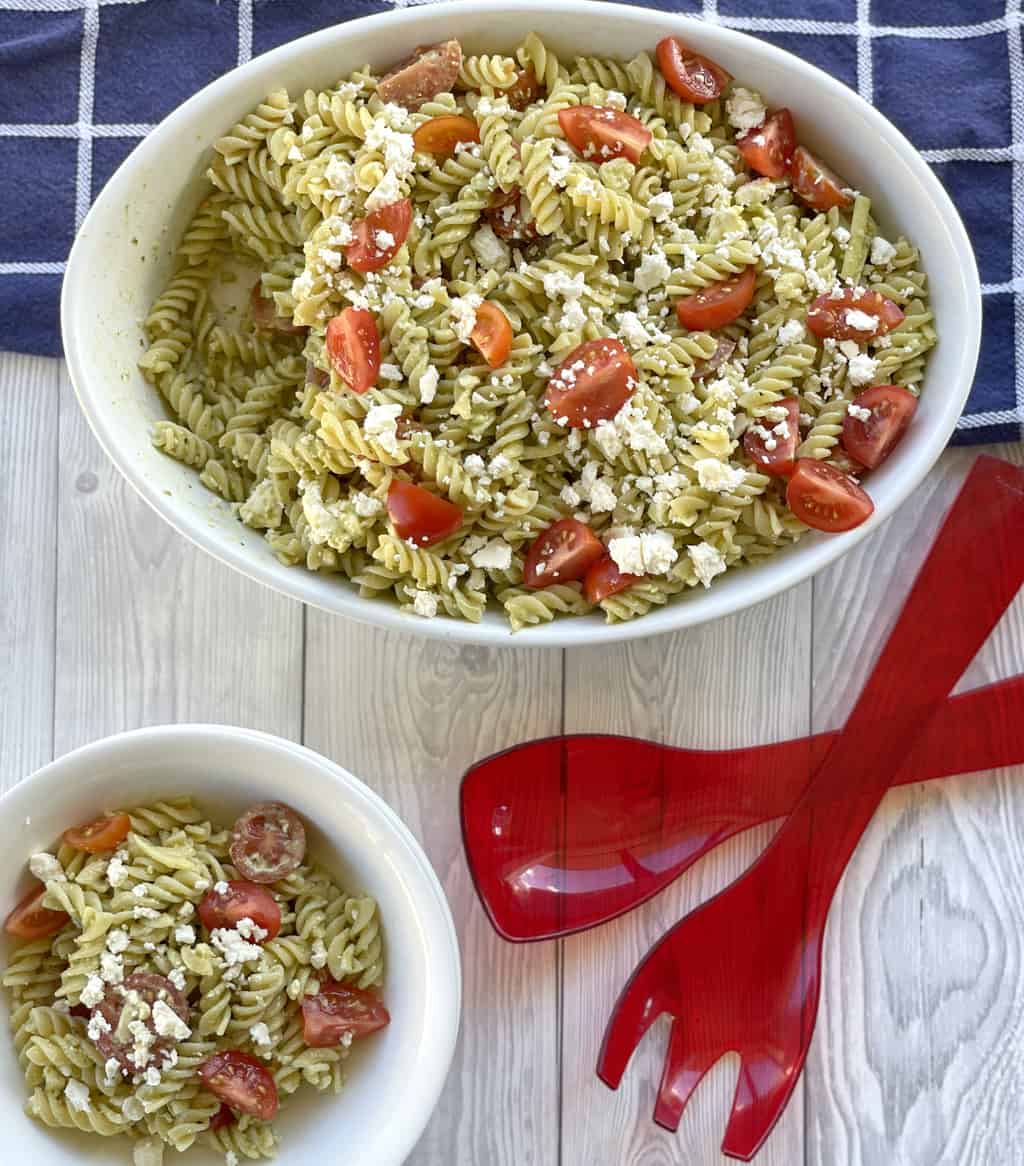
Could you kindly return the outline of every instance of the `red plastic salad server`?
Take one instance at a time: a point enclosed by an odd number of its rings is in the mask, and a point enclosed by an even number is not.
[[[657,1123],[675,1130],[690,1096],[708,1070],[728,1051],[740,1053],[741,1069],[722,1148],[728,1156],[749,1161],[766,1139],[789,1099],[804,1064],[817,1013],[823,931],[834,891],[866,825],[919,737],[1017,592],[1024,575],[1024,471],[984,456],[976,462],[948,516],[851,715],[785,823],[757,861],[734,883],[681,920],[645,957],[622,992],[605,1033],[597,1073],[615,1089],[639,1041],[657,1017],[666,1012],[674,1018],[655,1113]]]
[[[572,934],[607,922],[651,898],[722,841],[746,829],[789,813],[838,734],[834,732],[767,745],[719,751],[676,748],[626,736],[568,735],[526,742],[474,764],[462,779],[460,806],[465,850],[477,893],[497,933],[510,942],[540,941]],[[893,784],[906,784],[1024,762],[1024,675],[950,698],[905,761]]]

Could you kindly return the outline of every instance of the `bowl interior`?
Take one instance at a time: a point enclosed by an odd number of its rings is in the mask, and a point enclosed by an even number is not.
[[[344,1145],[346,1162],[368,1166],[399,1166],[419,1136],[437,1100],[453,1051],[458,1025],[460,982],[458,947],[450,914],[438,881],[417,843],[389,808],[352,776],[308,750],[258,733],[221,727],[178,726],[136,732],[96,743],[55,762],[5,795],[0,814],[0,909],[5,914],[32,883],[25,866],[31,853],[52,846],[64,828],[110,809],[189,793],[216,822],[228,824],[254,801],[280,799],[294,806],[308,824],[311,853],[337,875],[343,886],[371,894],[379,901],[387,962],[384,996],[393,1022],[351,1055],[346,1088],[337,1096],[303,1089],[287,1101],[278,1120],[282,1165],[334,1160],[339,1145]],[[44,1162],[52,1166],[132,1160],[128,1141],[45,1129],[22,1114],[27,1089],[5,1023],[0,1044],[0,1114],[12,1160]],[[223,1163],[223,1156],[193,1147],[188,1162]],[[0,958],[5,966],[12,946],[6,936],[0,943]]]
[[[106,451],[145,499],[179,530],[204,549],[264,583],[311,604],[369,622],[447,638],[522,646],[587,643],[651,634],[712,619],[773,595],[831,562],[887,517],[921,480],[947,442],[971,385],[980,333],[980,293],[973,255],[957,213],[929,168],[893,126],[848,89],[822,72],[773,46],[727,29],[641,8],[566,0],[520,0],[474,5],[460,2],[411,8],[338,26],[283,47],[218,80],[179,109],[139,146],[108,184],[82,229],[69,262],[62,311],[65,344],[80,402]],[[259,534],[249,530],[185,468],[151,448],[150,423],[166,415],[160,400],[134,367],[142,349],[139,322],[164,284],[174,246],[198,199],[211,139],[281,84],[294,93],[326,85],[366,62],[386,66],[417,44],[457,35],[470,50],[508,51],[532,28],[560,53],[629,56],[675,31],[719,60],[740,80],[761,90],[771,105],[789,105],[797,118],[801,137],[873,199],[877,217],[888,236],[904,233],[921,248],[941,340],[932,354],[918,416],[899,449],[870,482],[877,512],[867,524],[840,537],[814,535],[755,568],[729,572],[707,592],[693,593],[635,622],[606,626],[599,615],[553,622],[512,638],[501,613],[489,612],[480,626],[444,618],[418,620],[381,601],[362,600],[347,582],[279,564]]]

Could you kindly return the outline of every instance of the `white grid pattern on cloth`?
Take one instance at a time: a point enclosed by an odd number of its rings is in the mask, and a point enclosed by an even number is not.
[[[858,93],[871,103],[874,93],[872,43],[877,38],[960,39],[1003,33],[1007,35],[1011,93],[1011,140],[1005,147],[930,149],[921,153],[930,164],[958,161],[1012,163],[1012,278],[1007,282],[982,284],[983,295],[1012,294],[1014,298],[1015,342],[1015,410],[966,415],[959,424],[965,429],[1005,423],[1024,423],[1024,53],[1022,49],[1021,0],[1007,0],[1004,16],[974,23],[911,26],[875,25],[871,19],[871,0],[856,0],[856,21],[814,20],[797,17],[747,17],[720,13],[717,0],[702,0],[702,18],[741,31],[853,37],[856,41]],[[82,13],[82,36],[78,115],[75,123],[0,125],[0,137],[74,138],[78,139],[75,202],[76,229],[82,223],[91,201],[93,142],[95,138],[142,137],[154,127],[147,125],[94,123],[93,118],[96,75],[96,53],[102,8],[112,5],[138,5],[148,0],[0,0],[0,10],[39,13]],[[237,0],[238,24],[237,64],[251,60],[253,44],[254,0]],[[0,275],[63,274],[64,262],[0,262]],[[432,0],[386,0],[397,8],[425,4]]]

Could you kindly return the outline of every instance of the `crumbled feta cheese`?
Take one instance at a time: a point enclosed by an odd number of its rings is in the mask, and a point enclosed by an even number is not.
[[[608,551],[621,572],[634,575],[658,575],[667,573],[678,557],[671,534],[666,531],[654,531],[612,537],[608,543]]]
[[[469,343],[470,337],[476,323],[476,314],[483,301],[482,297],[476,293],[470,293],[464,296],[454,298],[451,303],[450,310],[452,326],[456,336],[463,343]]]
[[[851,384],[856,387],[870,384],[874,378],[878,367],[879,361],[865,353],[859,353],[848,360],[848,377]]]
[[[404,375],[400,366],[396,364],[386,362],[381,364],[379,372],[381,378],[393,382],[401,381]]]
[[[471,240],[471,246],[479,262],[486,268],[505,269],[511,262],[511,251],[507,244],[499,238],[489,224],[485,224],[476,231]]]
[[[740,86],[734,86],[726,103],[726,107],[730,123],[736,130],[738,134],[745,134],[763,123],[766,116],[766,109],[758,94],[751,90]]]
[[[41,882],[63,882],[67,881],[63,868],[54,855],[45,852],[41,852],[32,855],[29,860],[29,867],[31,874]]]
[[[126,867],[128,859],[127,853],[123,851],[117,851],[111,858],[107,864],[106,877],[108,884],[112,889],[116,889],[126,877]]]
[[[371,494],[361,491],[355,493],[352,498],[353,505],[356,515],[362,518],[373,518],[383,510],[383,503]]]
[[[734,201],[741,206],[750,206],[764,204],[775,194],[775,185],[770,178],[760,178],[741,184],[734,194]]]
[[[637,289],[643,292],[648,292],[663,285],[671,273],[671,267],[663,251],[657,247],[644,254],[633,278],[633,282]]]
[[[94,1042],[98,1042],[102,1034],[111,1032],[111,1025],[101,1013],[97,1012],[90,1017],[86,1029],[89,1039]],[[85,1003],[83,992],[82,1000],[83,1006]]]
[[[262,949],[258,944],[247,942],[238,930],[230,928],[218,928],[211,932],[210,940],[213,946],[221,955],[228,968],[238,967],[243,964],[260,958]]]
[[[656,221],[663,221],[671,215],[674,207],[673,198],[671,192],[665,191],[652,196],[647,204],[652,217]]]
[[[379,229],[374,232],[374,239],[375,245],[379,251],[383,252],[394,246],[396,241],[392,233],[382,229]]]
[[[146,1068],[144,1075],[144,1081],[146,1085],[154,1088],[160,1085],[162,1078],[160,1070],[155,1066],[152,1065]]]
[[[724,558],[718,550],[706,541],[696,545],[691,545],[686,548],[695,570],[698,579],[706,588],[710,587],[712,579],[726,570],[726,564]]]
[[[627,109],[627,98],[622,92],[615,90],[609,90],[605,96],[605,102],[607,106],[621,111]]]
[[[86,1008],[92,1008],[103,999],[106,990],[104,979],[99,975],[94,973],[89,975],[80,996],[80,1001]]]
[[[239,1162],[237,1155],[233,1150],[227,1150],[225,1156],[225,1166],[238,1166]]]
[[[570,485],[566,484],[562,489],[560,493],[561,500],[570,508],[574,509],[579,506],[581,502],[581,498],[578,492]]]
[[[846,310],[844,314],[846,324],[850,327],[861,332],[872,332],[878,327],[878,321],[876,317],[870,314],[853,308]]]
[[[618,332],[627,345],[631,348],[635,349],[658,343],[667,343],[670,339],[669,335],[661,330],[652,322],[642,320],[636,311],[622,311],[618,317]]]
[[[853,403],[850,403],[847,410],[848,415],[863,422],[867,422],[871,419],[872,413],[870,409],[859,406]]]
[[[67,1081],[64,1090],[64,1095],[71,1110],[78,1112],[89,1112],[91,1108],[89,1089],[83,1082],[71,1079]]]
[[[609,512],[615,509],[617,502],[617,496],[611,484],[605,480],[594,482],[591,488],[590,495],[590,505],[592,512],[597,513]]]
[[[436,617],[438,606],[438,598],[428,591],[417,589],[413,595],[413,609],[416,614],[424,618],[432,618]]]
[[[177,943],[184,945],[194,945],[196,941],[196,935],[194,927],[188,924],[176,926],[174,933],[174,938]]]
[[[423,372],[419,383],[420,399],[423,404],[429,404],[433,402],[435,398],[439,379],[439,373],[436,367],[431,365]]]
[[[395,171],[388,169],[364,202],[367,213],[372,213],[401,199],[402,193],[401,179]]]
[[[265,1022],[259,1022],[250,1028],[249,1032],[252,1040],[255,1045],[269,1048],[272,1042],[268,1026]]]
[[[130,943],[130,939],[128,933],[124,929],[114,928],[109,931],[106,938],[106,947],[108,951],[115,954],[119,954],[127,949]]]
[[[371,406],[363,421],[363,431],[366,436],[378,442],[383,449],[390,454],[397,454],[399,450],[397,430],[397,422],[402,412],[402,406],[397,403],[382,403]]]
[[[324,967],[327,961],[327,953],[325,945],[322,939],[317,938],[312,942],[310,961],[313,968],[318,970]]]
[[[235,924],[237,932],[245,939],[259,941],[265,940],[268,934],[267,930],[259,926],[255,921],[248,917],[243,917]]]
[[[470,560],[474,566],[484,569],[507,570],[511,565],[512,550],[510,545],[501,539],[493,539],[472,554]]]
[[[100,975],[107,984],[118,984],[122,982],[124,977],[124,964],[121,956],[105,951],[100,954]]]
[[[798,319],[791,319],[784,322],[781,326],[778,331],[777,337],[779,344],[788,346],[803,341],[805,334],[805,325]]]
[[[187,1039],[191,1034],[191,1029],[171,1007],[164,1000],[156,999],[152,1006],[152,1020],[157,1036],[168,1037],[178,1041]]]
[[[727,463],[712,457],[697,460],[694,464],[698,477],[698,481],[701,488],[719,492],[729,492],[734,490],[744,483],[746,479],[746,472],[741,468],[731,466]]]
[[[870,260],[873,266],[885,267],[889,266],[897,253],[896,247],[882,236],[875,236],[872,241],[870,251]]]

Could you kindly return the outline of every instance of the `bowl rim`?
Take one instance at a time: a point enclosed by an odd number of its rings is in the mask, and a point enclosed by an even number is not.
[[[571,17],[586,14],[589,20],[624,19],[664,34],[666,27],[688,35],[698,47],[710,51],[716,44],[756,54],[798,73],[853,107],[871,133],[890,143],[937,213],[951,248],[959,260],[960,281],[954,290],[962,331],[955,391],[950,391],[931,429],[902,461],[900,477],[866,522],[852,531],[805,543],[799,552],[772,558],[772,577],[766,582],[753,582],[756,565],[743,568],[753,579],[745,593],[708,589],[698,602],[672,602],[637,619],[611,624],[602,622],[599,614],[554,621],[515,634],[501,617],[476,623],[440,615],[429,620],[411,616],[392,604],[365,599],[348,587],[325,588],[315,573],[297,569],[286,578],[271,565],[250,554],[242,544],[209,532],[206,522],[164,509],[161,492],[129,457],[120,455],[113,433],[90,402],[98,390],[90,388],[86,355],[73,326],[73,301],[88,280],[83,256],[111,210],[120,205],[119,189],[137,165],[156,156],[186,114],[230,93],[241,75],[270,67],[347,36],[446,20],[471,0],[442,0],[438,3],[414,4],[336,24],[285,43],[220,76],[173,110],[122,162],[93,203],[71,247],[62,284],[60,320],[68,371],[80,406],[103,451],[135,491],[176,532],[220,562],[278,593],[363,624],[453,642],[525,648],[594,646],[647,637],[696,626],[751,608],[810,578],[848,552],[906,502],[946,448],[971,390],[980,350],[982,319],[981,285],[975,256],[960,215],[935,173],[902,132],[854,90],[799,56],[744,32],[690,15],[597,0],[491,0],[492,9],[527,20],[539,11]]]
[[[154,725],[115,733],[76,747],[35,770],[0,795],[0,814],[10,813],[12,804],[19,799],[44,797],[50,785],[58,797],[63,775],[67,769],[84,764],[103,769],[120,751],[134,749],[140,742],[156,744],[171,752],[188,744],[201,745],[215,739],[222,744],[243,744],[270,753],[287,754],[320,771],[323,777],[344,789],[348,798],[360,804],[391,830],[412,863],[411,871],[419,879],[432,907],[436,909],[437,939],[449,953],[451,975],[437,976],[439,995],[432,1013],[446,1018],[446,1029],[432,1034],[425,1050],[431,1062],[430,1080],[423,1082],[422,1097],[415,1120],[404,1123],[404,1134],[393,1131],[392,1142],[397,1152],[393,1166],[406,1161],[436,1110],[451,1069],[461,1029],[463,987],[460,945],[451,908],[438,876],[417,839],[395,810],[377,793],[347,769],[309,747],[263,731],[226,724],[196,722]]]

